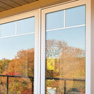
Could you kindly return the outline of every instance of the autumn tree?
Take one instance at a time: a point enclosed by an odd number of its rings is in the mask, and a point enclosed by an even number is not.
[[[34,74],[34,49],[30,49],[26,50],[22,50],[18,52],[17,53],[17,54],[13,60],[11,61],[10,61],[8,69],[6,74],[8,75],[12,75],[19,76],[17,75],[23,76],[27,76],[26,78],[22,77],[21,78],[17,77],[16,77],[11,78],[10,76],[9,81],[9,93],[12,94],[25,94],[26,91],[28,93],[26,94],[30,94],[32,89],[32,79],[30,78],[28,78],[28,76],[32,76],[33,78]]]
[[[14,73],[15,76],[15,72],[17,74],[18,73],[20,75],[29,76],[33,76],[34,74],[34,49],[30,49],[26,50],[22,50],[16,53],[18,54],[14,57],[16,58],[12,60],[9,65],[8,69],[8,73]]]
[[[75,48],[75,47],[72,47],[68,45],[65,41],[58,41],[58,40],[56,41],[56,40],[48,40],[46,41],[46,59],[49,60],[49,63],[51,59],[48,58],[51,58],[55,60],[55,69],[54,68],[53,75],[54,75],[54,77],[59,77],[60,76],[60,77],[70,77],[70,78],[72,77],[73,78],[74,74],[77,76],[76,78],[79,77],[83,74],[83,78],[85,76],[85,71],[84,71],[85,70],[85,51],[83,49],[80,49],[80,48]],[[81,73],[79,74],[77,73],[77,74],[75,74],[76,73],[75,71],[77,67],[77,69],[80,69],[80,71],[83,71],[83,73],[82,74]],[[51,71],[48,70],[46,72],[48,78],[50,76]],[[68,75],[68,73],[70,74]],[[70,71],[70,70],[72,70]],[[78,74],[78,76],[77,75]],[[78,70],[77,70],[78,71]],[[71,73],[70,72],[71,72]]]
[[[54,67],[55,67],[52,71],[53,72],[53,76],[52,77],[51,71],[52,70],[47,70],[46,68],[46,77],[61,78],[77,79],[85,79],[85,50],[79,48],[73,47],[68,45],[67,42],[66,42],[62,40],[63,41],[55,40],[47,40],[46,43],[46,62],[47,60],[46,65],[49,61],[50,63],[53,58],[54,60]],[[58,91],[63,93],[61,94],[63,94],[64,83],[63,80],[47,80],[46,82],[46,86],[48,87],[52,87],[58,89],[56,90],[60,90]],[[82,82],[78,81],[80,82],[69,81],[69,85],[68,83],[67,87],[68,85],[67,89],[72,86],[84,91],[85,91],[85,85],[84,81]],[[62,87],[59,86],[63,85],[62,86]]]

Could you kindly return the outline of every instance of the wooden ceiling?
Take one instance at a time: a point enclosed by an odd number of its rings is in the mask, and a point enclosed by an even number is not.
[[[31,3],[35,1],[38,1],[36,0],[0,0],[0,12],[11,9],[17,7],[27,4]]]

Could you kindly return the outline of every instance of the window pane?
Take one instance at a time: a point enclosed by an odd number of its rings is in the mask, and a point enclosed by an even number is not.
[[[16,77],[10,77],[9,80],[10,84],[9,82],[9,94],[34,94],[33,91],[34,90],[33,85],[34,83],[32,79],[34,78],[28,78],[20,77],[22,78]]]
[[[46,30],[58,28],[64,27],[64,11],[57,11],[59,12],[55,12],[47,14],[46,17],[47,18],[46,21]]]
[[[1,27],[1,37],[14,35],[15,33],[15,28],[16,22],[9,22],[11,23],[2,24]]]
[[[18,34],[30,33],[35,31],[35,18],[33,17],[31,18],[29,18],[21,20],[18,21]]]
[[[72,9],[68,9],[64,10],[66,11],[66,25],[67,27],[70,26],[78,25],[85,24],[85,6],[78,6],[80,7],[70,8]]]
[[[1,44],[0,49],[0,75],[5,75],[5,77],[9,77],[7,78],[9,79],[7,83],[8,85],[9,83],[8,88],[8,93],[11,94],[26,94],[23,92],[27,92],[26,93],[29,94],[28,92],[32,92],[32,88],[34,88],[32,84],[33,81],[32,80],[34,77],[34,34],[30,34],[32,35],[26,35],[13,37],[5,38],[0,38],[0,46]],[[8,74],[10,76],[7,76]],[[21,76],[21,78],[18,77]],[[6,84],[6,89],[7,87],[7,86]],[[13,76],[12,78],[10,77]],[[6,93],[1,93],[4,94]],[[29,93],[31,94],[33,93]]]
[[[85,94],[85,57],[85,47],[86,37],[85,30],[85,26],[81,26],[79,27],[72,28],[68,28],[58,29],[56,27],[56,30],[48,31],[46,33],[46,94]],[[71,19],[73,22],[71,21],[69,19],[69,23],[73,23],[75,25],[77,25],[78,24],[74,23],[74,19]],[[73,8],[69,9],[72,10]],[[82,18],[85,18],[85,14],[84,17]],[[82,11],[85,12],[85,10]],[[70,16],[69,13],[68,16]],[[78,10],[78,7],[77,8]]]
[[[16,75],[33,76],[34,74],[34,35],[25,35],[23,36],[14,37],[8,38],[0,39],[0,45],[1,43],[0,50],[0,58],[1,62],[3,65],[1,67],[1,74],[4,74],[5,71],[5,74],[11,74],[9,75],[13,74]]]
[[[77,79],[79,80],[74,82],[76,82],[81,81],[79,82],[84,82],[83,85],[81,86],[79,83],[78,84],[77,83],[78,87],[75,86],[71,86],[71,88],[76,88],[80,90],[79,91],[85,92],[85,89],[83,89],[85,85],[84,83],[85,83],[85,31],[85,27],[76,28],[70,29],[60,30],[48,32],[46,34],[46,41],[47,39],[46,44],[47,42],[46,47],[46,67],[47,65],[46,70],[47,68],[46,73],[46,77],[47,77],[51,80],[52,78],[55,82],[56,77],[57,79],[61,78],[59,79],[65,79],[66,81],[71,80],[75,80],[73,79],[77,80]],[[55,88],[56,88],[55,92],[58,93],[58,89],[60,90],[60,94],[65,94],[63,93],[64,89],[64,86],[67,88],[67,86],[63,85],[62,84],[62,83],[58,81],[62,81],[60,80],[58,80],[57,82],[56,80],[56,84]],[[55,84],[49,83],[49,86],[47,86],[46,85],[46,89],[50,87],[53,88],[53,85]],[[78,88],[79,86],[80,85],[81,87],[79,88]],[[46,84],[47,85],[47,81]],[[51,94],[53,94],[52,92]],[[70,94],[69,92],[68,94]],[[83,92],[82,94],[84,94]],[[67,93],[67,90],[66,91]]]

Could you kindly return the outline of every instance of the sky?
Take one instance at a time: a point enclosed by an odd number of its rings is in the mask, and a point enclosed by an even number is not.
[[[74,28],[61,30],[49,31],[46,33],[46,40],[50,40],[63,41],[67,42],[67,43],[69,46],[79,48],[85,50],[85,34],[86,36],[85,31],[85,27],[81,27],[79,28]]]
[[[25,50],[29,49],[34,48],[34,34],[30,34],[32,35],[26,35],[14,37],[5,38],[1,38],[0,41],[0,59],[4,58],[8,59],[12,59],[16,56],[17,52],[21,50]]]
[[[59,40],[67,42],[69,46],[75,47],[78,48],[85,50],[85,40],[86,34],[85,30],[86,32],[85,26],[73,28],[64,29],[60,30],[53,30],[56,29],[63,28],[64,26],[64,21],[65,23],[65,27],[68,27],[80,25],[85,25],[85,6],[78,6],[80,7],[76,7],[68,9],[65,10],[65,17],[64,16],[64,10],[63,10],[56,12],[48,13],[46,16],[46,31],[49,30],[53,29],[51,30],[53,31],[50,31],[46,32],[46,40],[52,39],[53,40]],[[64,17],[65,18],[65,22],[64,19]]]
[[[85,24],[85,17],[86,19],[85,14],[85,6],[78,6],[80,7],[76,7],[68,9],[65,10],[65,26],[67,27],[72,26]],[[59,28],[65,27],[64,26],[64,10],[59,11],[50,13],[49,12],[46,16],[46,30],[54,29]]]
[[[23,49],[25,50],[27,49],[34,48],[34,34],[29,34],[31,35],[24,35],[12,37],[6,38],[0,38],[0,59],[6,58],[7,59],[13,59],[17,53],[19,51]],[[85,37],[86,33],[85,32],[85,26],[83,27],[74,28],[68,29],[58,30],[54,30],[47,32],[46,33],[46,40],[52,39],[57,40],[65,41],[69,44],[67,45],[78,48],[86,50],[85,49]],[[33,17],[31,18],[25,19],[18,21],[17,22],[17,28],[16,26],[16,22],[11,22],[6,24],[2,24],[1,27],[1,37],[7,36],[14,35],[16,30],[17,30],[17,33],[20,34],[31,33],[35,31],[35,18]],[[66,9],[65,12],[65,26],[68,27],[72,26],[85,24],[85,6],[82,6],[73,8],[69,9]],[[60,11],[47,14],[46,17],[46,31],[52,29],[63,28],[64,26],[64,10]]]
[[[17,34],[21,34],[30,33],[35,31],[35,17],[30,17],[32,18],[23,19],[21,20],[8,23],[2,24],[1,27],[1,35],[2,37],[7,36],[14,35],[17,30]],[[16,24],[17,21],[17,25]]]

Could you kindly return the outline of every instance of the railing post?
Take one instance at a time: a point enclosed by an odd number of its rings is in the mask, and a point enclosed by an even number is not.
[[[66,80],[64,80],[64,94],[66,94]]]
[[[32,79],[32,94],[33,94],[33,77]]]
[[[7,94],[8,94],[8,90],[9,82],[9,77],[7,75]]]

